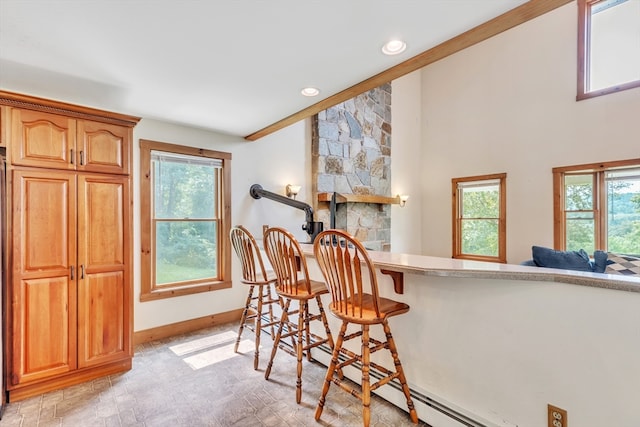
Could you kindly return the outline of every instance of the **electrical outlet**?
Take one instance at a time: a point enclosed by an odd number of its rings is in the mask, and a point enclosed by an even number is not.
[[[568,427],[567,420],[567,411],[552,405],[548,404],[548,427]]]

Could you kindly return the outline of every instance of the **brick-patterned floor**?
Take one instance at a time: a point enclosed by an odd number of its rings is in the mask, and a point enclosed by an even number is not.
[[[253,370],[253,338],[250,331],[246,331],[240,354],[232,352],[237,329],[235,324],[227,324],[145,344],[136,347],[132,370],[13,403],[9,403],[0,424],[4,427],[61,426],[84,427],[138,426],[153,427],[160,426],[183,427],[214,426],[361,426],[361,406],[358,400],[334,386],[330,389],[320,422],[314,420],[315,410],[326,368],[318,363],[305,361],[303,369],[303,396],[300,404],[295,404],[295,359],[284,352],[278,352],[269,381],[264,380],[264,371],[271,349],[271,339],[263,336],[259,370]],[[372,397],[371,426],[413,426],[406,412],[377,397]]]

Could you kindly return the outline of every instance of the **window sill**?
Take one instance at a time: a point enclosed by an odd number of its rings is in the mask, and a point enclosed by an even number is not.
[[[184,296],[199,293],[227,289],[232,287],[232,281],[221,281],[219,282],[213,282],[189,286],[184,286],[169,288],[164,288],[148,292],[142,292],[140,296],[140,301],[143,302],[152,301],[162,299]]]
[[[630,89],[640,87],[640,81],[634,81],[628,83],[617,85],[613,87],[606,88],[583,93],[579,92],[576,97],[576,101],[579,101],[596,97],[610,94],[624,91]]]

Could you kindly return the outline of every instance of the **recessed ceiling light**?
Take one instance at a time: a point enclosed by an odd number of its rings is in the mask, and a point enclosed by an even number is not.
[[[392,40],[388,42],[382,47],[382,52],[387,55],[395,55],[403,52],[406,48],[406,43],[400,40]]]
[[[302,88],[301,93],[302,95],[310,97],[316,96],[318,95],[320,91],[316,88],[312,87],[307,87],[303,89]]]

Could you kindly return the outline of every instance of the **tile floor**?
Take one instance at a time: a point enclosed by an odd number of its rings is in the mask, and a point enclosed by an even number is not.
[[[13,403],[8,404],[0,424],[3,427],[35,427],[56,426],[89,427],[133,426],[148,427],[164,426],[179,427],[220,426],[362,426],[360,401],[332,385],[320,422],[314,420],[315,410],[326,368],[318,363],[305,361],[303,368],[303,396],[300,404],[295,404],[295,359],[285,352],[278,351],[269,381],[264,379],[264,371],[271,349],[271,339],[263,336],[259,370],[253,370],[253,336],[246,330],[239,354],[233,353],[237,324],[226,324],[170,338],[142,344],[136,347],[132,370]],[[372,397],[371,426],[413,426],[406,412],[377,397]]]

